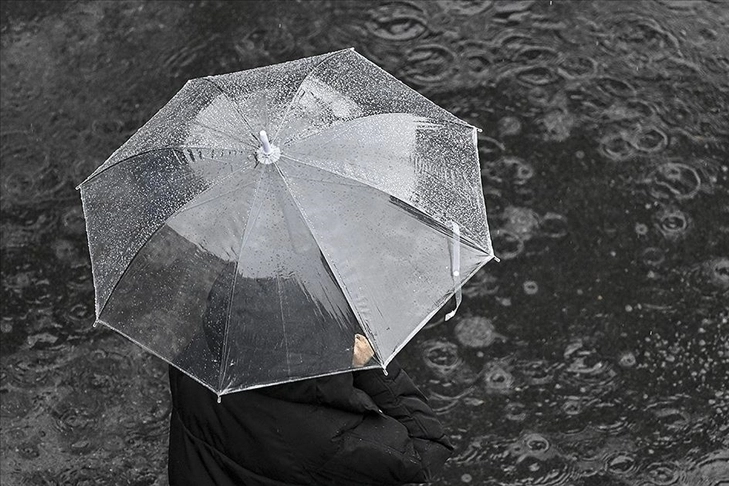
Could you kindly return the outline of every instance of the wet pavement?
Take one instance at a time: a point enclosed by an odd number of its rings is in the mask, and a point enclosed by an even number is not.
[[[164,485],[169,404],[165,364],[109,331],[93,327],[93,286],[77,185],[177,92],[187,79],[256,67],[351,46],[442,106],[481,128],[480,155],[489,219],[500,264],[490,263],[465,286],[463,306],[452,321],[433,320],[400,354],[400,360],[431,399],[457,447],[436,485],[661,485],[716,486],[729,484],[729,11],[724,1],[659,0],[602,2],[457,0],[357,2],[4,2],[0,27],[2,279],[0,338],[1,484]]]

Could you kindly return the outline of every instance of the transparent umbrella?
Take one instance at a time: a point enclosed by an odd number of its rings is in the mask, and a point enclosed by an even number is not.
[[[220,394],[351,370],[354,334],[366,335],[376,354],[369,366],[385,366],[413,336],[493,255],[482,191],[476,141],[477,129],[442,109],[355,52],[349,49],[261,68],[190,80],[165,106],[79,186],[85,214],[95,289],[97,319]]]

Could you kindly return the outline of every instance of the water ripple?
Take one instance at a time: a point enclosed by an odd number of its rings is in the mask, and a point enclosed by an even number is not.
[[[390,42],[395,41],[409,41],[417,38],[429,32],[427,16],[423,8],[415,2],[399,1],[393,1],[369,10],[369,19],[365,24],[369,33],[379,39]]]
[[[495,340],[505,340],[504,336],[496,332],[493,323],[490,319],[479,316],[461,318],[454,328],[454,333],[457,340],[462,346],[469,348],[484,348],[490,346]]]
[[[421,344],[421,353],[426,367],[432,370],[438,377],[449,377],[463,364],[463,360],[459,355],[457,345],[451,342],[437,339],[427,341]]]

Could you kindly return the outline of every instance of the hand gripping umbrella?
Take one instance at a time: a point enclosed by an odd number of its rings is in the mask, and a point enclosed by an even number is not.
[[[351,370],[354,335],[365,335],[376,353],[369,366],[385,366],[414,335],[493,255],[481,185],[476,140],[477,129],[442,109],[353,51],[349,49],[251,70],[190,80],[167,104],[79,186],[85,214],[95,288],[96,319],[186,373],[219,395],[237,391]]]

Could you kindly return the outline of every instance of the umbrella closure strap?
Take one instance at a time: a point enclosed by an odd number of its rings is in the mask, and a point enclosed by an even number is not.
[[[460,253],[460,227],[457,223],[452,222],[453,237],[450,241],[451,273],[453,279],[454,293],[456,304],[455,308],[445,316],[445,321],[449,320],[454,316],[462,301],[462,294],[460,282],[460,272],[461,268]]]

